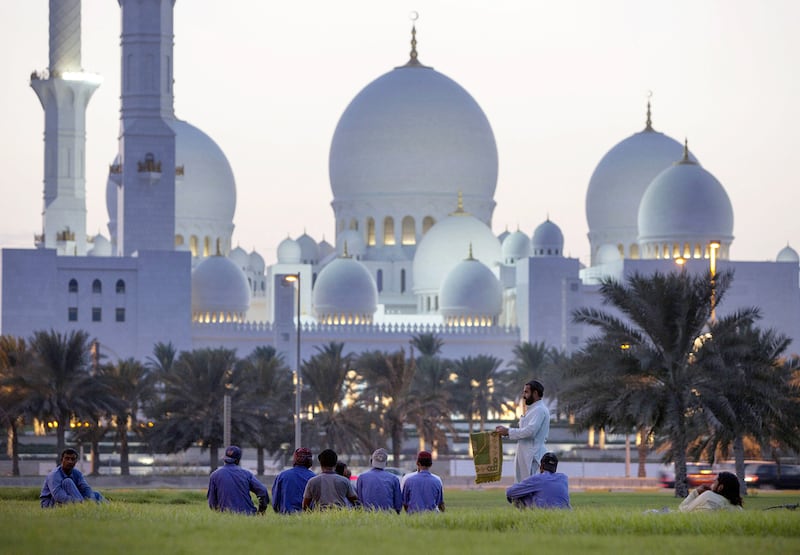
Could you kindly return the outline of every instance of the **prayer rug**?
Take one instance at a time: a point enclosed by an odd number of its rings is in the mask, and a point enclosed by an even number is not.
[[[501,479],[503,457],[502,454],[502,440],[500,435],[495,432],[478,432],[470,434],[470,438],[473,454],[473,459],[475,467],[476,475],[475,483],[482,483],[498,481]]]

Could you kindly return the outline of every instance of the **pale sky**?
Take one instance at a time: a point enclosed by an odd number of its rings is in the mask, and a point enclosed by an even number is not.
[[[548,215],[565,233],[565,253],[589,263],[584,197],[592,171],[605,153],[618,142],[644,128],[648,91],[652,91],[653,127],[680,141],[688,137],[690,149],[727,190],[735,213],[733,260],[771,260],[788,243],[800,251],[797,170],[800,148],[800,2],[793,0],[390,0],[307,0],[303,2],[271,2],[263,0],[177,0],[175,7],[175,114],[206,132],[220,145],[231,163],[238,187],[233,244],[259,251],[271,264],[278,243],[288,235],[294,238],[307,231],[314,239],[335,240],[328,170],[328,153],[335,125],[349,102],[367,83],[408,60],[411,11],[418,11],[417,32],[419,60],[455,80],[475,98],[492,124],[498,147],[500,167],[493,224],[495,233],[518,227],[529,235]],[[38,99],[28,84],[30,73],[48,66],[48,0],[0,0],[0,117],[0,147],[3,163],[0,247],[33,247],[33,234],[41,232],[44,118]],[[105,190],[108,166],[116,154],[119,116],[120,11],[117,0],[83,0],[83,70],[101,74],[105,80],[90,101],[87,116],[87,232],[108,235]]]

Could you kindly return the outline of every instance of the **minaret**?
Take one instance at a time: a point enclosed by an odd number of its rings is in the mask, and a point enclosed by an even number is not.
[[[175,134],[165,120],[173,117],[173,12],[174,0],[118,0],[121,7],[122,23],[121,48],[121,114],[119,148],[119,165],[111,167],[111,175],[120,187],[117,199],[117,255],[129,256],[140,250],[173,250],[175,229]]]
[[[85,116],[88,102],[101,81],[99,76],[83,73],[81,66],[81,0],[49,0],[49,69],[43,72],[34,72],[29,83],[36,93],[45,112],[44,157],[43,234],[36,237],[36,247],[56,249],[59,255],[86,255],[85,148],[86,139]]]

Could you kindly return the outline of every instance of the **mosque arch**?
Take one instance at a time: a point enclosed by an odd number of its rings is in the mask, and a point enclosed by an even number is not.
[[[208,257],[210,254],[211,243],[211,239],[209,236],[205,236],[203,242],[203,257]]]
[[[405,216],[402,221],[401,230],[401,245],[412,245],[416,244],[415,222],[413,216]]]
[[[102,283],[99,278],[92,281],[92,293],[95,294],[101,294],[102,292]]]
[[[379,293],[382,292],[383,288],[383,271],[382,269],[378,269],[376,275],[376,281],[377,289]]]
[[[435,221],[433,217],[429,216],[425,216],[423,219],[422,226],[422,234],[424,235],[435,224]]]
[[[349,225],[349,229],[354,230],[358,230],[358,222],[356,218],[351,218]]]
[[[190,251],[193,257],[197,257],[198,255],[198,238],[196,235],[192,235],[191,237],[190,235]]]
[[[68,283],[68,292],[71,293],[77,293],[79,292],[79,288],[78,281],[74,278],[72,278]]]
[[[390,216],[386,216],[384,219],[384,233],[383,244],[386,245],[391,246],[396,244],[394,230],[394,219]]]
[[[120,279],[118,279],[115,285],[115,292],[118,294],[125,294],[126,290],[126,285],[124,280]]]
[[[368,217],[366,221],[366,238],[368,246],[376,246],[376,236],[375,221],[373,217]]]
[[[178,247],[184,245],[184,239],[183,235],[179,234],[176,234],[175,239],[175,246]]]

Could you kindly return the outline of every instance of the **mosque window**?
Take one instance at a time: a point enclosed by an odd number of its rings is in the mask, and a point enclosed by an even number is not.
[[[382,292],[383,288],[383,270],[378,268],[376,276],[376,280],[377,288],[378,292]]]
[[[402,221],[402,230],[401,245],[413,245],[416,243],[415,228],[415,223],[413,217],[409,216],[405,216]]]
[[[92,293],[94,294],[98,294],[102,293],[102,284],[100,280],[99,279],[95,279],[92,284]]]
[[[93,307],[92,310],[92,321],[95,322],[101,322],[102,320],[102,308],[98,307]]]
[[[78,320],[78,308],[76,307],[69,307],[68,310],[68,321],[73,322],[79,321]]]
[[[423,235],[434,225],[435,221],[432,216],[426,216],[423,220],[422,229],[422,233]]]
[[[358,230],[358,221],[354,218],[353,218],[350,220],[349,229],[354,230]]]
[[[375,222],[373,218],[369,217],[366,222],[367,228],[367,246],[375,246],[376,244]]]
[[[197,257],[198,255],[198,240],[197,236],[193,235],[190,238],[190,250],[193,257]]]
[[[122,308],[116,308],[115,313],[115,321],[118,322],[125,322],[125,309],[124,307]]]
[[[116,281],[115,289],[117,294],[125,294],[126,290],[126,288],[124,280],[120,279]]]
[[[636,244],[632,244],[629,250],[631,259],[639,259],[639,246]]]
[[[384,245],[388,245],[390,246],[396,244],[395,240],[394,231],[394,221],[391,216],[387,216],[384,220]]]
[[[401,293],[405,293],[406,289],[406,271],[405,269],[401,269],[400,276],[400,291]]]
[[[179,234],[175,236],[175,246],[182,246],[184,243],[184,237],[181,235]]]
[[[204,239],[203,248],[203,257],[207,257],[210,256],[210,245],[211,241],[210,237],[206,236]]]
[[[77,280],[73,278],[69,281],[68,286],[68,292],[71,293],[78,293],[78,284]]]

